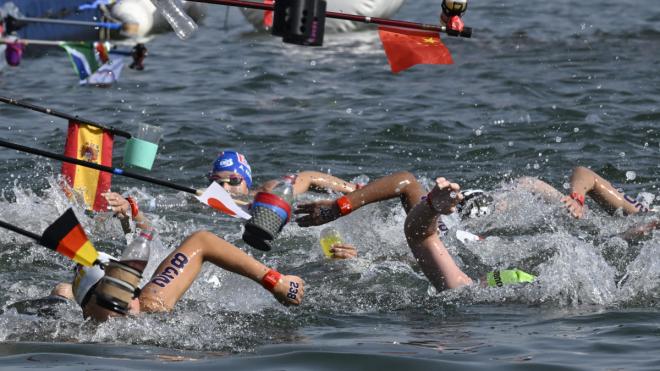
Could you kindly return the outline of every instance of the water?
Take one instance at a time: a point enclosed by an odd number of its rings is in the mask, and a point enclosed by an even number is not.
[[[283,44],[268,35],[252,33],[237,11],[230,12],[229,30],[223,30],[224,8],[212,8],[204,26],[185,43],[172,34],[158,36],[150,43],[145,72],[126,70],[119,85],[106,89],[80,88],[64,53],[54,49],[48,56],[24,60],[20,68],[0,70],[2,92],[133,132],[141,121],[163,127],[164,137],[151,175],[201,189],[215,155],[225,148],[237,149],[249,157],[256,185],[298,170],[325,171],[349,180],[364,174],[371,179],[399,170],[410,170],[429,185],[434,176],[443,175],[472,188],[498,189],[517,176],[538,176],[564,191],[572,166],[588,165],[632,194],[658,194],[660,136],[658,132],[660,8],[655,1],[528,2],[515,2],[472,4],[464,21],[476,30],[472,40],[443,38],[455,58],[454,66],[419,66],[398,75],[391,75],[375,31],[327,36],[324,48],[304,48]],[[496,268],[517,267],[538,276],[537,284],[499,289],[468,288],[437,294],[416,266],[402,235],[403,211],[395,201],[366,207],[334,223],[345,239],[358,247],[358,260],[326,261],[317,245],[321,227],[306,229],[287,225],[272,253],[261,253],[242,244],[240,224],[194,202],[156,212],[154,222],[160,233],[144,275],[149,276],[162,258],[195,229],[209,229],[283,272],[301,275],[307,282],[305,304],[298,308],[283,308],[255,283],[208,266],[173,313],[116,320],[97,326],[83,321],[76,305],[58,306],[56,316],[20,314],[10,304],[46,296],[55,283],[72,279],[68,261],[10,232],[0,233],[0,329],[2,368],[225,369],[539,369],[660,369],[659,340],[660,255],[658,233],[631,245],[615,235],[651,217],[610,217],[595,209],[586,220],[572,221],[559,207],[544,204],[523,193],[504,194],[515,211],[472,221],[461,227],[488,238],[464,246],[450,235],[447,243],[463,269],[474,278]],[[55,181],[61,164],[0,149],[1,217],[32,231],[41,231],[70,205]],[[0,138],[60,152],[66,128],[64,120],[3,106]],[[97,223],[78,213],[96,247],[117,256],[126,244],[118,225],[110,216]],[[157,199],[186,198],[174,191],[115,177],[113,188]],[[437,1],[408,1],[397,17],[435,23]],[[124,140],[115,141],[115,165],[121,165]]]

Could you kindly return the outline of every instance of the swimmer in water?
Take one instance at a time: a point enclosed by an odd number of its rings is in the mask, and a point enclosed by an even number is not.
[[[281,274],[275,270],[266,266],[228,242],[207,231],[198,231],[189,236],[171,253],[161,262],[151,279],[141,290],[138,296],[130,302],[128,309],[130,316],[142,313],[167,312],[172,310],[198,276],[204,263],[209,262],[221,268],[248,278],[260,284],[272,294],[283,305],[298,305],[302,302],[304,294],[304,282],[300,277]],[[92,267],[77,266],[73,284],[58,284],[51,294],[75,300],[82,307],[84,318],[91,318],[97,321],[104,321],[111,317],[122,316],[117,312],[107,309],[99,302],[96,290],[99,283],[105,274],[103,269],[96,265]],[[111,258],[105,254],[98,259],[107,261]]]

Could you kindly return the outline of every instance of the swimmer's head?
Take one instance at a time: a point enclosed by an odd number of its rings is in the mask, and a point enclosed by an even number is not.
[[[493,210],[493,197],[484,191],[479,189],[470,189],[462,191],[464,198],[456,207],[458,212],[462,218],[475,218],[491,214]]]
[[[78,264],[72,285],[72,289],[75,301],[82,307],[84,317],[90,317],[98,321],[103,321],[111,317],[121,316],[118,313],[107,309],[97,304],[95,290],[101,280],[105,275],[105,270],[99,265],[94,265],[90,267],[85,267]],[[107,265],[113,257],[100,251],[98,259],[103,265]],[[139,313],[139,303],[137,299],[130,303],[129,309],[129,313],[134,314]]]
[[[241,154],[235,151],[222,151],[214,162],[211,172],[208,175],[210,181],[214,181],[218,183],[226,189],[228,188],[235,193],[242,193],[241,188],[249,189],[252,185],[251,169],[245,157]]]
[[[81,307],[85,306],[89,300],[96,286],[106,273],[100,265],[94,265],[90,267],[86,267],[78,264],[75,269],[75,275],[72,284],[72,289],[75,300]],[[98,260],[103,264],[108,264],[112,257],[109,255],[102,252],[99,252]]]

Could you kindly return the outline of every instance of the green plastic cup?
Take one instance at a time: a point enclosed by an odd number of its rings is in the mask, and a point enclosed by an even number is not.
[[[128,166],[141,168],[147,170],[151,170],[158,150],[158,144],[162,135],[162,128],[144,123],[140,123],[136,134],[127,141],[124,157],[124,164]]]
[[[127,142],[125,149],[124,160],[125,165],[141,168],[147,170],[151,170],[157,153],[158,148],[157,144],[140,139],[134,138],[130,138]]]

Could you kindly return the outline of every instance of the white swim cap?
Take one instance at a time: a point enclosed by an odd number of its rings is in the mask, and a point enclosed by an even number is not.
[[[72,290],[77,303],[82,306],[90,291],[101,279],[105,275],[105,271],[97,264],[90,267],[86,267],[81,265],[76,265],[76,273],[72,285]],[[98,261],[105,265],[107,264],[112,260],[117,260],[109,255],[99,251]]]

